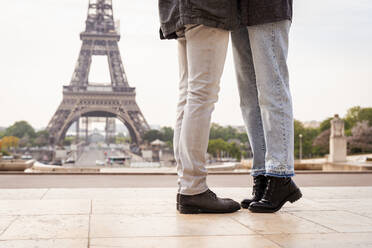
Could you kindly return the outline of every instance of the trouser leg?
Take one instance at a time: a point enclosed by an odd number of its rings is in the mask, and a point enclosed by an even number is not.
[[[289,79],[287,63],[288,45],[288,38],[291,22],[287,20],[283,21],[248,27],[249,37],[256,79],[259,105],[261,110],[261,114],[266,145],[266,154],[265,159],[266,175],[280,177],[294,176],[294,138],[293,117],[292,100],[289,85]]]
[[[177,165],[177,172],[179,176],[178,183],[180,189],[180,178],[182,175],[182,166],[179,153],[179,144],[182,122],[184,114],[184,108],[186,104],[187,95],[188,81],[188,70],[187,59],[186,46],[186,42],[185,38],[179,38],[178,41],[178,50],[179,72],[179,97],[177,107],[176,122],[174,130],[174,136],[173,140],[174,154]]]
[[[223,71],[226,55],[229,37],[229,31],[199,25],[185,32],[188,75],[188,87],[186,103],[184,110],[179,139],[179,158],[181,167],[178,172],[180,183],[180,194],[193,195],[202,193],[208,189],[206,181],[207,171],[205,167],[210,127],[211,115],[218,97],[220,79]]]
[[[247,131],[253,154],[252,176],[258,176],[266,173],[265,166],[265,156],[266,148],[262,123],[260,105],[259,107],[258,95],[255,72],[249,38],[247,27],[244,27],[236,30],[231,33],[234,60],[240,98],[240,106],[243,118]]]

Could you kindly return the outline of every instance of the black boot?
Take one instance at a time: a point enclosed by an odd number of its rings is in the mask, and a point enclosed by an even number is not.
[[[254,177],[254,183],[253,187],[252,196],[251,198],[244,199],[241,203],[241,207],[247,209],[252,202],[257,202],[261,200],[264,194],[265,190],[267,186],[267,180],[266,176],[260,175]]]
[[[236,202],[231,199],[224,199],[217,197],[215,193],[208,189],[206,192],[196,195],[184,195],[180,194],[177,198],[178,202],[177,205],[177,209],[180,213],[185,214],[211,213],[231,213],[236,211],[240,209],[240,203]]]
[[[292,203],[298,200],[303,196],[300,190],[296,185],[293,180],[289,177],[285,178],[275,177],[268,177],[268,184],[263,197],[259,202],[252,202],[249,207],[249,211],[260,213],[272,213],[280,210],[283,205],[288,201]]]

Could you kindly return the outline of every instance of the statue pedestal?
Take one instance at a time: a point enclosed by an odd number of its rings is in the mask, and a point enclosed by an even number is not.
[[[346,161],[347,145],[346,137],[331,137],[330,142],[330,147],[329,162],[344,162]]]

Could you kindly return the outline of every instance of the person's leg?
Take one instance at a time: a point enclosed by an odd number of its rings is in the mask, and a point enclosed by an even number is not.
[[[180,179],[182,175],[182,166],[179,153],[179,143],[182,124],[184,113],[184,108],[186,104],[188,84],[188,68],[187,61],[186,42],[186,38],[178,38],[178,49],[179,71],[179,98],[177,106],[176,125],[175,123],[173,143],[174,150],[174,154],[177,165],[177,172],[179,177],[178,181],[179,189],[178,191],[180,192],[180,186],[181,188]]]
[[[288,38],[291,22],[287,21],[283,21],[248,27],[249,38],[251,43],[252,54],[255,71],[257,85],[259,105],[260,105],[266,146],[265,165],[268,181],[264,196],[259,202],[253,202],[249,205],[249,209],[254,212],[273,212],[277,211],[288,201],[292,202],[296,201],[302,197],[301,191],[290,178],[294,175],[294,137],[292,101],[289,86],[289,80],[287,64],[288,44]]]
[[[179,173],[181,186],[180,193],[184,195],[194,195],[202,193],[208,190],[206,181],[207,171],[205,167],[206,161],[206,154],[208,145],[211,115],[218,97],[220,79],[223,71],[227,51],[229,36],[229,32],[225,30],[200,25],[185,31],[188,68],[188,88],[187,101],[185,106],[179,143],[179,152],[182,168]]]
[[[266,156],[265,161],[266,175],[278,177],[290,177],[294,175],[294,138],[292,100],[289,85],[289,78],[287,65],[288,43],[288,38],[291,22],[288,20],[266,24],[247,27],[251,46],[257,84],[259,105],[260,105],[266,144]]]
[[[253,176],[254,181],[252,193],[252,197],[246,198],[242,200],[241,205],[244,208],[248,208],[251,203],[262,199],[267,185],[266,171],[265,166],[265,159],[266,147],[261,116],[261,112],[258,99],[258,95],[255,72],[247,27],[242,27],[242,28],[235,30],[231,33],[235,68],[240,98],[240,106],[243,118],[247,131],[253,154],[253,158],[251,175]]]
[[[265,164],[265,160],[266,146],[265,142],[261,116],[261,110],[259,105],[255,71],[247,28],[245,27],[235,30],[231,34],[235,68],[240,98],[240,106],[243,118],[247,131],[253,154],[252,176],[264,175],[266,173]]]
[[[184,101],[184,92],[180,99],[179,114],[183,105],[183,115],[179,130],[178,138],[176,138],[178,154],[179,166],[178,172],[180,189],[177,198],[177,208],[180,213],[185,214],[210,213],[229,213],[234,212],[240,209],[240,204],[230,199],[216,197],[216,194],[209,190],[206,181],[207,171],[205,167],[206,160],[205,157],[207,151],[209,136],[211,115],[218,97],[220,79],[222,74],[227,50],[229,36],[229,32],[224,30],[199,25],[195,26],[187,26],[185,31],[186,45],[186,59],[180,58],[183,62],[187,61],[188,78],[186,104]],[[181,87],[183,92],[185,88]]]

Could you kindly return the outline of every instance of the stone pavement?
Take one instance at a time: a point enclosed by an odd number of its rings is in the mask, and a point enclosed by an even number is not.
[[[0,248],[94,248],[131,247],[136,248],[163,247],[176,248],[180,247],[215,248],[223,247],[240,248],[267,248],[290,247],[296,248],[309,247],[326,248],[372,247],[372,187],[302,187],[304,198],[294,204],[288,204],[277,214],[253,214],[246,210],[242,210],[236,213],[224,215],[205,214],[199,215],[179,215],[175,209],[175,188],[76,188],[70,189],[62,188],[40,189],[0,189]],[[239,200],[250,192],[245,188],[215,188],[214,190],[221,196],[233,198]]]

